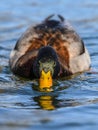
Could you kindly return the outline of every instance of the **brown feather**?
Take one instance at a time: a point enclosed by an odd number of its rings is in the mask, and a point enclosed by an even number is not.
[[[63,40],[61,36],[62,36],[62,33],[58,30],[54,31],[52,30],[48,30],[48,32],[43,32],[45,31],[41,30],[38,32],[39,37],[37,38],[35,38],[29,41],[31,43],[32,43],[30,47],[28,48],[27,52],[37,50],[41,48],[42,46],[46,46],[48,45],[53,47],[57,54],[59,59],[60,63],[63,67],[68,69],[69,67],[69,53],[67,47],[69,44],[66,40]]]
[[[36,58],[40,48],[44,46],[50,46],[56,51],[60,65],[61,70],[60,71],[59,75],[61,75],[66,76],[67,74],[69,75],[73,73],[80,72],[84,70],[89,68],[90,62],[89,54],[84,50],[86,50],[84,45],[80,37],[79,36],[70,25],[62,16],[58,15],[60,21],[56,20],[52,20],[52,17],[55,15],[51,15],[42,22],[42,23],[35,26],[30,27],[21,37],[18,41],[11,55],[10,64],[12,71],[17,74],[21,76],[27,77],[34,76],[32,71],[31,73],[31,71],[33,64],[33,62]],[[86,67],[85,66],[81,67],[79,55],[80,57],[83,53],[85,55],[81,58],[84,59]],[[87,56],[87,59],[84,57]],[[76,67],[79,66],[78,68]]]

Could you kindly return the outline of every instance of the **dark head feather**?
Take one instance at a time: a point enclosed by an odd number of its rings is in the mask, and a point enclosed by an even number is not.
[[[40,49],[38,54],[34,65],[34,69],[33,69],[36,76],[40,77],[40,72],[39,74],[40,70],[39,72],[40,64],[40,62],[44,64],[44,63],[48,63],[52,61],[55,63],[55,67],[52,69],[54,69],[53,78],[57,76],[60,70],[60,67],[57,55],[55,51],[52,47],[48,46],[44,47],[43,47]]]

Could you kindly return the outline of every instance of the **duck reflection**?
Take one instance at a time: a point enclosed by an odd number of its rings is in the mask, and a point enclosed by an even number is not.
[[[34,97],[34,99],[42,109],[47,110],[54,110],[55,108],[54,100],[55,102],[55,100],[52,96],[48,95],[40,95],[42,96]]]
[[[58,99],[58,97],[57,96],[45,95],[40,95],[42,96],[34,97],[34,101],[37,102],[37,105],[40,106],[41,109],[48,110],[53,110],[57,108],[66,107],[70,107],[82,105],[82,102],[80,102],[76,99]]]

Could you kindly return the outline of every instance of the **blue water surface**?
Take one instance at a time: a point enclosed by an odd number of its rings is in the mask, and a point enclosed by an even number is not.
[[[70,130],[98,130],[98,0],[75,0],[77,1],[69,0],[2,0],[0,3],[0,130],[33,130],[31,129],[38,130]],[[31,81],[19,78],[13,75],[9,68],[9,56],[11,51],[15,45],[16,42],[23,32],[32,24],[36,24],[42,21],[46,17],[51,14],[59,14],[63,15],[67,19],[68,19],[78,33],[84,41],[86,46],[89,51],[91,58],[92,63],[91,66],[91,71],[73,77],[69,79],[59,79],[56,86],[54,92],[46,93],[39,92],[33,89],[33,83],[37,84],[36,80]]]

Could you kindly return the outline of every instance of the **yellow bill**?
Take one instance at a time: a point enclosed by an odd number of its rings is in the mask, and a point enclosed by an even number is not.
[[[39,88],[42,89],[47,88],[51,88],[52,84],[52,76],[50,71],[47,72],[47,73],[42,70],[39,83]]]

